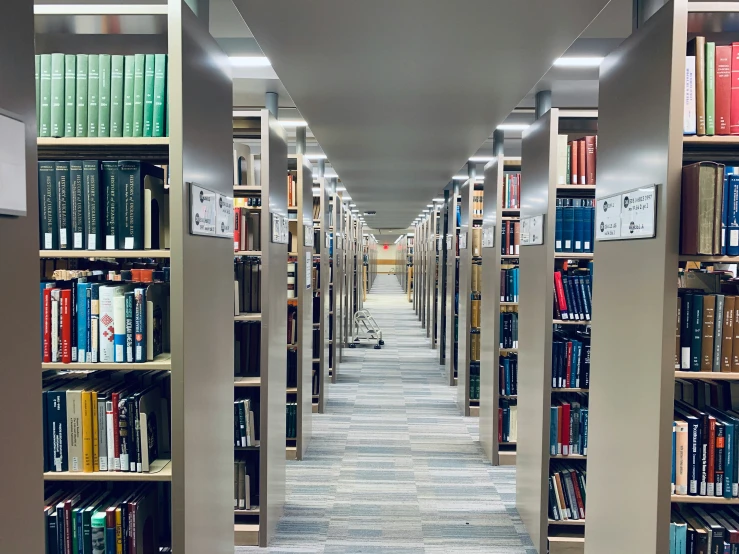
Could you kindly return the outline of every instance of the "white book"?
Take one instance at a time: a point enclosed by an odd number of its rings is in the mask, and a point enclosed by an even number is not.
[[[147,350],[146,355],[146,361],[153,361],[154,359],[154,305],[153,301],[147,300],[146,305],[146,316],[147,320],[146,324],[147,332],[146,346]]]
[[[117,465],[120,470],[120,460],[115,455],[115,448],[114,446],[116,429],[114,427],[114,417],[113,412],[114,408],[112,400],[108,400],[106,403],[106,421],[107,443],[107,465],[108,471],[114,471]]]
[[[247,446],[255,446],[256,444],[255,434],[254,413],[253,411],[249,411],[249,433],[247,437]]]
[[[675,488],[676,495],[688,495],[688,424],[684,421],[676,421],[674,426],[675,436]],[[723,496],[723,491],[722,482],[716,484],[716,493]]]
[[[108,456],[107,437],[108,435],[107,426],[106,403],[102,401],[98,401],[97,405],[98,431],[99,461],[99,471],[108,471]]]
[[[557,185],[565,185],[567,182],[567,146],[568,139],[567,135],[558,135],[557,144]]]
[[[60,362],[60,340],[59,329],[60,307],[60,289],[52,289],[51,294],[51,362]]]
[[[82,472],[82,458],[83,454],[82,439],[82,407],[81,390],[66,390],[67,414],[67,441],[69,468],[69,472]]]
[[[509,419],[509,424],[510,428],[509,431],[509,442],[517,442],[517,405],[511,405],[509,408],[510,412]]]
[[[117,295],[113,297],[113,320],[115,343],[115,352],[114,350],[115,361],[119,363],[123,363],[126,361],[125,342],[126,331],[125,322],[125,298],[121,295]],[[122,340],[119,338],[122,336]]]
[[[115,362],[115,345],[114,338],[115,334],[114,319],[114,297],[121,294],[122,286],[106,285],[108,286],[100,286],[99,292],[99,362]],[[124,312],[124,322],[125,320],[125,310]]]
[[[697,130],[696,92],[696,60],[695,56],[686,56],[685,90],[684,101],[684,113],[683,134],[696,134]]]

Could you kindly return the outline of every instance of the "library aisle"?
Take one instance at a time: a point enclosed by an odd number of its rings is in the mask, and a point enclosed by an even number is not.
[[[285,514],[270,548],[237,547],[235,552],[306,553],[463,553],[535,554],[515,507],[515,467],[493,467],[486,463],[477,440],[477,419],[460,417],[455,402],[455,390],[446,384],[443,368],[438,365],[438,350],[431,350],[425,333],[394,276],[379,274],[364,306],[370,310],[383,330],[385,345],[381,351],[363,347],[346,351],[339,380],[332,388],[326,414],[315,414],[313,436],[304,461],[288,463]]]

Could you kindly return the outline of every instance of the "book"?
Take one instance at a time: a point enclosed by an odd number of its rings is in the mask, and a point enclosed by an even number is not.
[[[41,136],[40,133],[41,96],[40,87],[40,55],[36,54],[34,57],[35,67],[35,84],[36,102],[36,106],[37,136]]]
[[[698,162],[683,167],[682,188],[681,233],[681,254],[703,254],[708,255],[719,254],[721,250],[721,221],[724,169],[724,165],[711,162]]]
[[[72,245],[72,249],[85,249],[85,205],[84,200],[85,196],[83,162],[80,160],[73,160],[69,162],[69,185],[70,199],[69,203],[70,217],[70,232]]]
[[[75,137],[86,137],[88,130],[88,62],[89,56],[86,54],[76,54],[76,61],[75,106]]]
[[[51,62],[51,54],[41,54],[39,61],[39,92],[40,96],[39,105],[39,137],[47,137],[51,136],[51,75],[52,71]]]
[[[724,46],[716,45],[715,52],[715,118],[716,134],[721,135],[730,135],[731,103],[731,95],[732,83],[731,79],[732,63],[732,47],[729,45]]]
[[[687,55],[691,57],[695,56],[695,94],[696,116],[696,134],[701,136],[706,134],[706,39],[702,36],[696,36],[688,42],[687,49]]]
[[[124,97],[124,56],[120,55],[111,55],[111,61],[110,84],[110,137],[123,137],[123,119]]]
[[[111,128],[110,130],[111,118],[111,95],[112,91],[111,84],[111,55],[107,54],[99,54],[99,70],[98,117],[98,137],[111,137]]]
[[[153,116],[153,126],[152,137],[161,137],[166,136],[166,120],[165,116],[166,102],[167,64],[168,59],[166,54],[155,54],[154,85]]]
[[[50,137],[64,137],[64,132],[65,91],[64,89],[65,81],[65,58],[64,54],[54,52],[51,56],[51,85],[50,108],[51,121],[50,124]]]
[[[705,115],[706,135],[712,136],[716,134],[715,109],[715,86],[716,70],[715,66],[716,46],[715,42],[705,42]]]
[[[687,135],[694,135],[697,131],[696,92],[696,55],[686,55],[685,85],[684,106],[683,123],[683,133]],[[732,103],[733,101],[733,90],[732,92]]]
[[[59,249],[72,249],[71,232],[72,227],[71,208],[71,192],[69,178],[69,162],[65,161],[56,161],[54,165],[57,199],[56,206],[58,227],[57,228]]]
[[[144,86],[143,109],[143,137],[153,137],[153,132],[154,95],[155,65],[155,58],[153,54],[146,54],[144,62]]]
[[[157,185],[150,181],[149,190],[155,189],[160,200],[163,205],[163,171],[156,166],[135,160],[120,160],[117,166],[117,183],[118,191],[116,196],[119,208],[117,218],[117,248],[126,250],[137,249],[143,249],[145,244],[145,205],[144,207],[146,180],[156,180]],[[163,220],[157,214],[156,228],[164,230]],[[151,243],[151,221],[149,221],[150,237]],[[158,212],[163,216],[165,210],[163,209]],[[159,241],[159,233],[157,233],[157,244]]]
[[[88,88],[87,107],[87,115],[88,127],[86,137],[99,137],[99,105],[100,83],[100,56],[96,54],[90,54],[88,57],[88,75],[87,84]]]
[[[134,107],[135,71],[135,55],[126,55],[124,58],[123,117],[123,137],[133,137]]]
[[[76,136],[76,88],[77,73],[76,66],[77,56],[68,54],[64,56],[64,137],[72,137]]]
[[[118,193],[119,188],[118,173],[118,162],[105,160],[101,165],[100,182],[101,198],[102,206],[101,213],[105,216],[103,228],[104,236],[104,248],[107,250],[113,250],[119,247],[118,211],[123,208],[120,204]]]
[[[135,54],[134,59],[134,85],[133,108],[133,137],[143,137],[144,123],[144,91],[145,85],[144,81],[145,63],[145,54]]]
[[[84,222],[84,238],[85,248],[92,250],[102,249],[103,243],[103,206],[101,202],[100,179],[100,163],[95,160],[84,160],[82,163]]]
[[[57,186],[54,162],[49,162],[43,161],[38,163],[39,200],[40,214],[40,220],[41,250],[47,250],[58,249],[59,237],[58,229]]]

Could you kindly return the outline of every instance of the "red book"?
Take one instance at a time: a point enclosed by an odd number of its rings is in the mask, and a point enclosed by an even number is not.
[[[554,282],[557,294],[556,295],[558,302],[562,320],[567,320],[568,318],[567,307],[565,299],[562,278],[561,272],[558,271],[554,273]]]
[[[707,493],[708,496],[715,496],[715,455],[716,433],[716,420],[714,416],[709,416],[709,430],[707,442],[707,471],[706,475]]]
[[[242,208],[236,207],[234,209],[234,251],[238,251],[240,242],[240,229],[241,217],[240,213]]]
[[[579,169],[578,156],[579,153],[577,145],[577,141],[570,141],[570,158],[571,178],[570,180],[571,184],[579,184],[578,167]]]
[[[51,288],[46,288],[43,292],[43,362],[51,362]]]
[[[557,454],[562,455],[564,451],[564,447],[563,438],[564,434],[563,415],[563,406],[557,406],[557,421],[558,419],[557,428]]]
[[[506,239],[505,246],[505,252],[510,255],[512,254],[511,244],[510,240],[511,236],[510,229],[511,222],[510,221],[506,221],[504,222],[505,228],[505,235]]]
[[[586,152],[585,159],[585,184],[590,185],[594,185],[596,176],[596,136],[586,136],[584,140]]]
[[[512,223],[514,227],[513,233],[514,247],[514,254],[519,256],[520,248],[520,221],[516,221]]]
[[[119,412],[118,407],[120,399],[120,392],[111,392],[111,400],[113,408],[113,431],[114,453],[114,468],[108,468],[109,471],[121,471],[120,454],[119,416]]]
[[[564,388],[569,388],[572,381],[572,352],[573,344],[570,340],[566,344],[566,370],[565,374],[566,376],[566,380],[564,384]]]
[[[578,174],[579,180],[578,184],[586,184],[586,148],[585,139],[580,139],[577,141],[578,151]]]
[[[569,449],[570,439],[570,404],[564,401],[562,405],[562,454],[567,457],[570,453]]]
[[[739,43],[732,43],[731,81],[731,101],[730,124],[730,133],[733,135],[739,135]]]
[[[71,289],[62,289],[60,296],[60,327],[61,349],[61,363],[71,363],[71,328],[72,324],[71,319]]]
[[[715,59],[715,110],[716,134],[721,135],[726,135],[730,134],[730,125],[732,94],[731,90],[732,86],[731,75],[732,77],[732,46],[716,46]]]
[[[585,519],[585,509],[579,485],[577,474],[574,470],[570,470],[570,474],[576,498],[577,505],[580,519]]]
[[[499,443],[502,442],[503,417],[503,410],[502,408],[498,408],[498,439]]]

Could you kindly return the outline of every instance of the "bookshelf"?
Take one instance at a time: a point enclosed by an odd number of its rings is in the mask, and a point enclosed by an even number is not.
[[[245,461],[259,473],[250,483],[251,491],[258,491],[258,510],[245,513],[234,511],[233,539],[236,546],[260,545],[267,546],[274,534],[285,501],[286,419],[287,364],[286,353],[287,320],[285,307],[288,245],[271,242],[271,219],[263,209],[259,222],[260,251],[232,252],[234,256],[242,255],[259,256],[261,261],[260,296],[261,322],[259,366],[257,371],[247,365],[248,377],[234,377],[233,399],[249,398],[256,412],[258,447],[235,448],[230,457]],[[239,111],[232,119],[234,134],[242,127],[249,127],[250,134],[237,133],[240,137],[259,141],[259,190],[244,192],[249,195],[256,193],[260,196],[262,207],[269,206],[269,213],[288,217],[286,177],[288,166],[286,132],[267,109],[251,111]]]
[[[312,166],[303,154],[288,156],[288,172],[295,180],[296,184],[294,188],[297,193],[293,199],[297,217],[288,223],[294,246],[289,247],[295,251],[295,256],[288,254],[287,260],[295,264],[294,297],[297,304],[297,341],[293,347],[297,352],[296,390],[287,389],[287,402],[296,404],[295,438],[287,437],[287,457],[292,457],[293,451],[296,459],[302,460],[311,438],[313,405],[313,302],[314,234],[313,217]]]
[[[426,231],[429,215],[425,214],[423,220],[416,224],[414,231],[414,242],[415,246],[413,262],[413,270],[415,286],[413,292],[413,301],[415,312],[421,325],[422,329],[425,328],[425,316],[426,268],[425,264],[426,258]]]
[[[317,227],[315,238],[316,257],[318,261],[318,278],[320,285],[319,289],[313,291],[313,295],[318,297],[318,302],[313,306],[319,305],[319,314],[314,314],[314,321],[318,318],[318,347],[314,346],[314,352],[318,350],[318,363],[313,359],[313,368],[318,374],[318,398],[313,399],[314,406],[318,413],[325,413],[329,395],[328,383],[330,382],[329,368],[330,352],[332,345],[330,341],[330,329],[333,329],[330,297],[332,293],[331,278],[331,233],[330,229],[331,215],[331,191],[333,182],[322,175],[314,185],[313,198],[318,199],[319,207],[319,218],[313,222]]]
[[[29,216],[10,223],[16,228],[11,235],[7,220],[0,221],[4,237],[12,236],[15,275],[24,271],[21,250],[34,257],[38,248],[36,155],[41,160],[89,159],[105,160],[136,159],[169,166],[169,250],[119,251],[40,251],[43,264],[67,263],[70,268],[100,259],[121,261],[123,265],[141,260],[158,261],[170,268],[170,310],[166,318],[179,324],[170,326],[170,352],[150,362],[137,364],[89,364],[89,369],[112,371],[125,367],[127,378],[144,376],[149,369],[169,371],[169,398],[170,440],[146,473],[106,472],[46,472],[43,481],[65,483],[72,488],[77,481],[119,482],[161,482],[162,506],[178,506],[167,515],[170,525],[159,539],[177,551],[231,552],[234,544],[230,524],[232,500],[221,492],[232,485],[229,470],[234,458],[228,444],[233,425],[231,399],[233,284],[228,262],[233,250],[232,240],[190,235],[188,217],[189,183],[193,182],[229,197],[231,82],[227,70],[227,60],[203,24],[185,4],[172,3],[164,6],[139,6],[131,13],[126,6],[106,6],[107,14],[89,13],[89,6],[37,6],[34,24],[37,53],[80,52],[118,55],[135,51],[167,52],[170,137],[156,139],[86,138],[35,138],[35,130],[28,130]],[[23,15],[31,15],[19,5],[11,26],[2,35],[12,42],[13,66],[3,68],[13,83],[12,94],[21,92],[30,68],[30,50],[25,50],[21,32],[31,36],[30,19],[24,24]],[[41,491],[22,483],[24,472],[3,466],[24,489],[13,506],[14,516],[39,524],[37,508],[25,519],[23,497],[37,507]],[[3,534],[7,551],[43,552],[42,544],[22,546],[14,540],[44,540],[41,528],[20,533],[16,530]],[[13,399],[38,407],[38,376],[34,381],[33,399],[23,397],[23,381],[15,375]],[[3,107],[33,118],[34,106],[16,105],[12,98],[3,98]],[[74,19],[84,13],[95,32],[75,35]],[[82,369],[87,363],[41,364],[46,376],[59,369]],[[125,14],[129,25],[109,32],[105,17]],[[25,340],[17,336],[8,359],[17,368],[24,369],[13,357],[23,352]],[[39,334],[36,330],[30,343],[34,349],[27,359],[38,365]],[[27,314],[30,298],[18,282],[14,287]],[[37,487],[42,483],[39,468],[24,457],[22,463],[35,472]],[[27,418],[36,428],[30,435],[40,441],[41,419]],[[13,325],[24,328],[23,309],[19,308]],[[15,79],[13,72],[27,62],[27,69]],[[25,97],[31,103],[35,95],[29,84]],[[21,449],[24,439],[9,437]],[[21,232],[19,225],[31,225],[35,229]],[[37,317],[27,329],[39,329]],[[24,280],[36,287],[30,272]],[[188,522],[198,520],[197,532]],[[11,401],[10,409],[22,413]]]
[[[344,249],[345,245],[345,207],[340,193],[335,193],[333,199],[334,228],[333,233],[333,311],[334,322],[333,341],[334,354],[332,359],[333,363],[331,370],[331,382],[336,383],[343,349],[344,333],[343,319],[344,309],[344,297],[346,293],[345,270],[346,266]]]
[[[435,203],[426,223],[425,238],[424,242],[426,251],[424,264],[425,268],[425,324],[427,333],[427,337],[431,339],[431,348],[436,350],[438,337],[438,285],[437,280],[438,248],[438,242],[439,206]]]
[[[518,423],[516,451],[517,477],[516,481],[517,507],[534,545],[541,554],[547,551],[550,532],[554,535],[559,527],[570,525],[584,525],[584,520],[549,521],[549,476],[554,467],[551,460],[560,459],[569,461],[571,466],[584,469],[586,461],[584,456],[552,456],[549,447],[551,416],[550,407],[562,400],[573,400],[565,392],[552,386],[553,333],[555,329],[552,314],[554,295],[553,274],[557,269],[585,267],[594,255],[555,252],[556,200],[564,195],[588,195],[591,199],[595,190],[587,187],[582,190],[562,190],[557,186],[558,168],[558,135],[568,135],[571,139],[596,133],[598,121],[594,117],[561,116],[559,109],[553,108],[532,124],[524,134],[522,144],[521,218],[544,215],[543,244],[521,246],[518,307],[520,332],[518,352]],[[588,320],[582,329],[590,329]],[[588,487],[588,499],[593,495]]]
[[[447,246],[449,222],[450,192],[447,187],[444,191],[444,200],[439,209],[439,221],[438,225],[436,270],[438,291],[437,325],[438,329],[439,363],[446,372],[446,361],[449,356],[449,340],[447,332],[448,323],[447,314],[448,308],[447,281],[448,275],[447,266],[449,253]],[[450,379],[449,384],[453,385],[453,379]]]
[[[444,360],[450,386],[456,386],[458,382],[459,335],[458,331],[459,309],[458,295],[459,291],[460,276],[459,239],[461,231],[461,198],[459,184],[455,182],[453,191],[448,200],[448,232],[446,236],[447,259],[445,271],[447,275],[446,280],[446,339],[448,343],[448,350]]]

